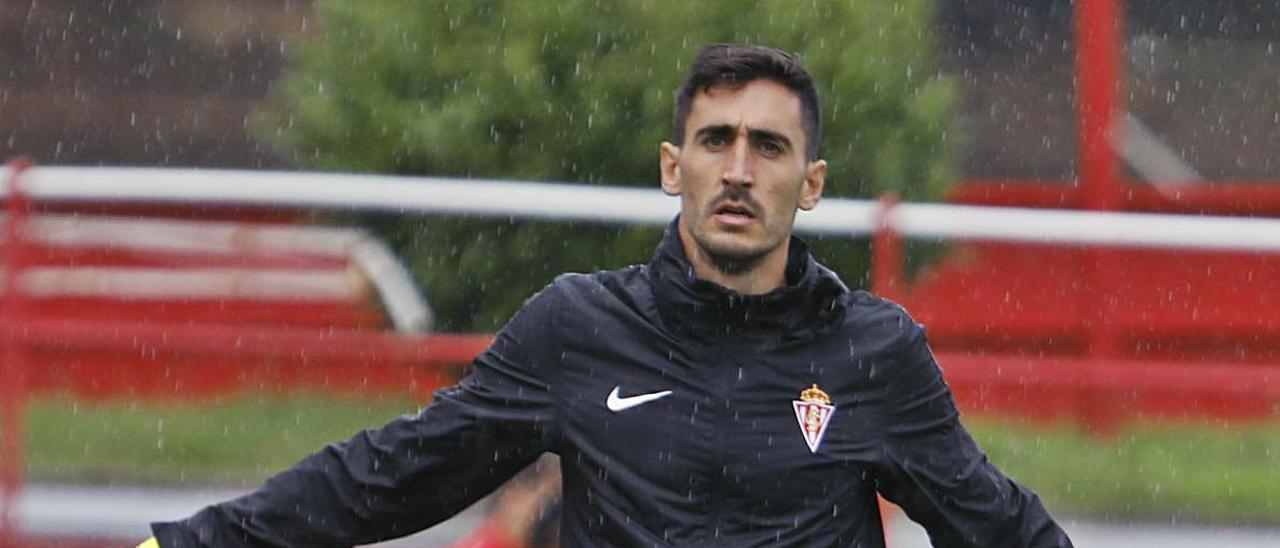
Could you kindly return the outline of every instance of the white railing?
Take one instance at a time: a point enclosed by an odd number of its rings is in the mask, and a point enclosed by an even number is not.
[[[658,225],[667,224],[679,208],[678,200],[651,189],[572,184],[354,174],[196,169],[172,169],[38,166],[23,174],[24,189],[39,200],[65,201],[176,202],[239,204],[465,215],[489,217]],[[883,224],[905,237],[996,240],[1042,243],[1267,251],[1280,251],[1280,219],[1241,218],[1163,214],[1117,213],[935,204],[903,203],[886,207],[874,201],[827,198],[812,212],[800,212],[796,229],[801,232],[858,236],[870,234]]]

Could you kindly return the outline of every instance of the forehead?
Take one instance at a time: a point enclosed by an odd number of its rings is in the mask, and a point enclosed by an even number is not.
[[[721,125],[736,127],[744,126],[751,129],[765,129],[784,134],[798,144],[803,144],[801,102],[799,96],[781,83],[766,79],[757,79],[740,86],[725,84],[714,85],[696,94],[691,104],[685,128],[686,137],[703,127]]]

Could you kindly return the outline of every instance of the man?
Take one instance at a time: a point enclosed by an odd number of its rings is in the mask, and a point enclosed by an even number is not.
[[[810,257],[803,243],[791,236],[796,209],[813,209],[822,195],[826,164],[818,158],[821,130],[817,93],[809,75],[792,57],[769,48],[717,45],[701,50],[677,98],[672,142],[660,145],[662,190],[681,197],[681,208],[650,264],[588,275],[563,275],[526,303],[474,364],[470,375],[424,410],[316,453],[244,498],[207,508],[186,520],[152,526],[161,546],[345,546],[405,535],[443,520],[486,494],[546,451],[560,454],[563,483],[562,546],[884,546],[876,492],[901,505],[940,546],[1070,546],[1036,497],[991,466],[959,423],[953,401],[925,342],[924,332],[900,307],[847,287]]]

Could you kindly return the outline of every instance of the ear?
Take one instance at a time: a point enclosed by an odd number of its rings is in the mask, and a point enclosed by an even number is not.
[[[679,160],[681,152],[680,148],[670,143],[664,141],[660,147],[660,155],[661,187],[664,193],[671,196],[678,196],[681,192]]]
[[[802,210],[808,211],[813,209],[819,201],[825,184],[825,174],[827,165],[825,160],[817,160],[809,163],[806,169],[806,174],[798,201],[798,207]]]

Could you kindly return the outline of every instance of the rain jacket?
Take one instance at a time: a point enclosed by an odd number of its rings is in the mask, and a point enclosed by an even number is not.
[[[800,240],[792,238],[785,286],[765,295],[744,296],[695,277],[672,223],[651,264],[587,275],[565,274],[535,296],[505,326],[458,386],[440,391],[425,409],[321,450],[244,497],[207,508],[186,520],[152,525],[162,547],[346,546],[406,535],[446,519],[488,493],[547,450],[559,453],[563,478],[563,547],[764,546],[884,546],[876,492],[901,506],[911,518],[925,526],[935,546],[1071,546],[1032,492],[1001,475],[961,426],[952,397],[927,346],[924,332],[899,306],[844,286],[837,276],[814,261]]]

